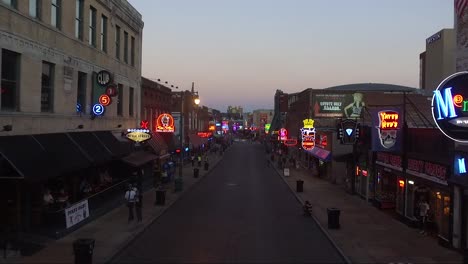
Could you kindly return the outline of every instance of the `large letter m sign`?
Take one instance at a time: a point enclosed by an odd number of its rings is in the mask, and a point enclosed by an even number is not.
[[[452,87],[451,87],[444,89],[444,93],[443,96],[439,89],[434,91],[434,96],[435,106],[432,107],[436,107],[437,119],[438,120],[444,119],[448,117],[451,118],[457,117],[453,101],[453,97],[451,91]]]

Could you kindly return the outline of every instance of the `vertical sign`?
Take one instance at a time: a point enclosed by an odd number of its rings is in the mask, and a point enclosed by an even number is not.
[[[388,108],[384,109],[375,109],[371,112],[372,116],[372,151],[379,151],[396,152],[400,151],[402,143],[403,131],[403,116],[398,108]]]
[[[306,119],[304,120],[303,121],[303,128],[301,128],[302,140],[302,148],[305,150],[310,150],[314,148],[315,146],[315,133],[316,131],[314,125],[314,120],[312,119]]]

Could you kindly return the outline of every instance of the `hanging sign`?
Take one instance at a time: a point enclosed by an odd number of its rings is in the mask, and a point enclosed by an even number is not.
[[[108,85],[105,91],[105,95],[106,94],[111,97],[113,97],[117,96],[118,92],[117,87],[115,84],[111,84],[109,85]]]
[[[89,217],[89,212],[88,199],[81,201],[65,209],[66,228],[69,228],[79,223]]]
[[[389,109],[379,110],[377,109],[372,111],[372,119],[373,123],[372,136],[372,151],[381,151],[396,152],[400,150],[402,142],[403,132],[402,126],[403,124],[403,116],[398,108],[387,108]]]
[[[279,139],[280,141],[284,141],[287,140],[288,132],[285,128],[281,128],[279,131]]]
[[[98,71],[97,78],[97,82],[100,86],[104,87],[110,84],[111,80],[111,76],[110,72],[103,70],[99,72]]]
[[[197,135],[202,138],[208,138],[212,136],[212,132],[197,132]]]
[[[353,144],[358,140],[360,131],[360,127],[356,120],[352,119],[345,119],[338,124],[338,132],[337,130],[338,139],[340,139],[342,144]]]
[[[126,136],[128,139],[138,143],[141,142],[151,139],[152,135],[148,129],[127,129],[127,133]]]
[[[305,150],[310,150],[314,148],[315,146],[315,135],[314,120],[312,119],[306,119],[304,120],[303,121],[303,128],[301,128],[302,142],[302,148]]]
[[[442,81],[434,92],[432,100],[432,113],[434,120],[441,132],[454,141],[463,142],[468,142],[468,71],[453,74]]]
[[[156,132],[169,132],[174,133],[175,128],[174,125],[174,119],[172,116],[172,115],[166,113],[158,116],[156,120]]]
[[[92,110],[94,114],[94,115],[99,116],[103,115],[105,110],[104,106],[100,104],[95,104],[92,109]]]
[[[99,99],[99,103],[104,106],[107,106],[111,104],[111,98],[106,94],[104,94],[100,96]]]
[[[150,129],[148,128],[149,122],[150,121],[145,120],[141,120],[140,123],[140,128],[143,129]]]

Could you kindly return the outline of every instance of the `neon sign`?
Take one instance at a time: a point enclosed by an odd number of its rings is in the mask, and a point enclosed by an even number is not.
[[[172,115],[166,113],[158,116],[156,120],[156,127],[155,131],[158,132],[168,132],[173,133],[175,129],[174,124],[174,119],[172,116]]]
[[[145,129],[150,129],[148,128],[149,122],[150,121],[143,120],[140,122],[140,128]]]
[[[434,92],[432,100],[432,113],[434,120],[441,132],[451,139],[460,142],[468,142],[468,89],[467,91],[468,83],[468,71],[460,72],[451,75],[442,81]]]
[[[397,132],[400,127],[400,121],[399,117],[400,117],[398,112],[393,110],[384,110],[378,112],[379,124],[377,128],[380,140],[379,141],[382,146],[387,149],[392,148],[396,144],[397,140]]]
[[[316,122],[312,119],[306,119],[304,120],[303,121],[303,128],[299,129],[301,130],[302,138],[302,148],[305,150],[310,150],[314,148],[315,146],[315,136],[316,130],[315,132],[314,122]]]
[[[279,132],[279,140],[283,141],[287,140],[288,132],[285,128],[281,128]]]
[[[128,139],[138,143],[151,139],[152,136],[149,130],[147,129],[127,129],[128,134],[127,132],[126,136]]]

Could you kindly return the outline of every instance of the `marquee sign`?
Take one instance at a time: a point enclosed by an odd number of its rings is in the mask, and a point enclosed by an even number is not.
[[[127,133],[126,136],[128,139],[138,143],[143,142],[147,140],[151,139],[152,135],[151,136],[150,130],[146,129],[127,129]]]
[[[372,111],[372,116],[374,128],[372,130],[372,147],[373,151],[399,151],[401,146],[403,133],[402,129],[403,121],[403,117],[400,113],[400,110],[397,108],[390,108],[392,109],[376,110]]]
[[[175,130],[174,123],[174,119],[172,116],[172,115],[166,113],[158,116],[156,120],[156,132],[169,132],[173,133]]]
[[[437,125],[441,132],[454,141],[463,142],[468,142],[468,71],[453,74],[442,81],[434,92],[432,100],[432,115]]]
[[[301,130],[302,138],[302,148],[305,150],[310,150],[314,148],[315,146],[315,135],[316,131],[314,126],[314,122],[316,122],[312,119],[307,119],[303,120],[304,127],[299,130]]]

